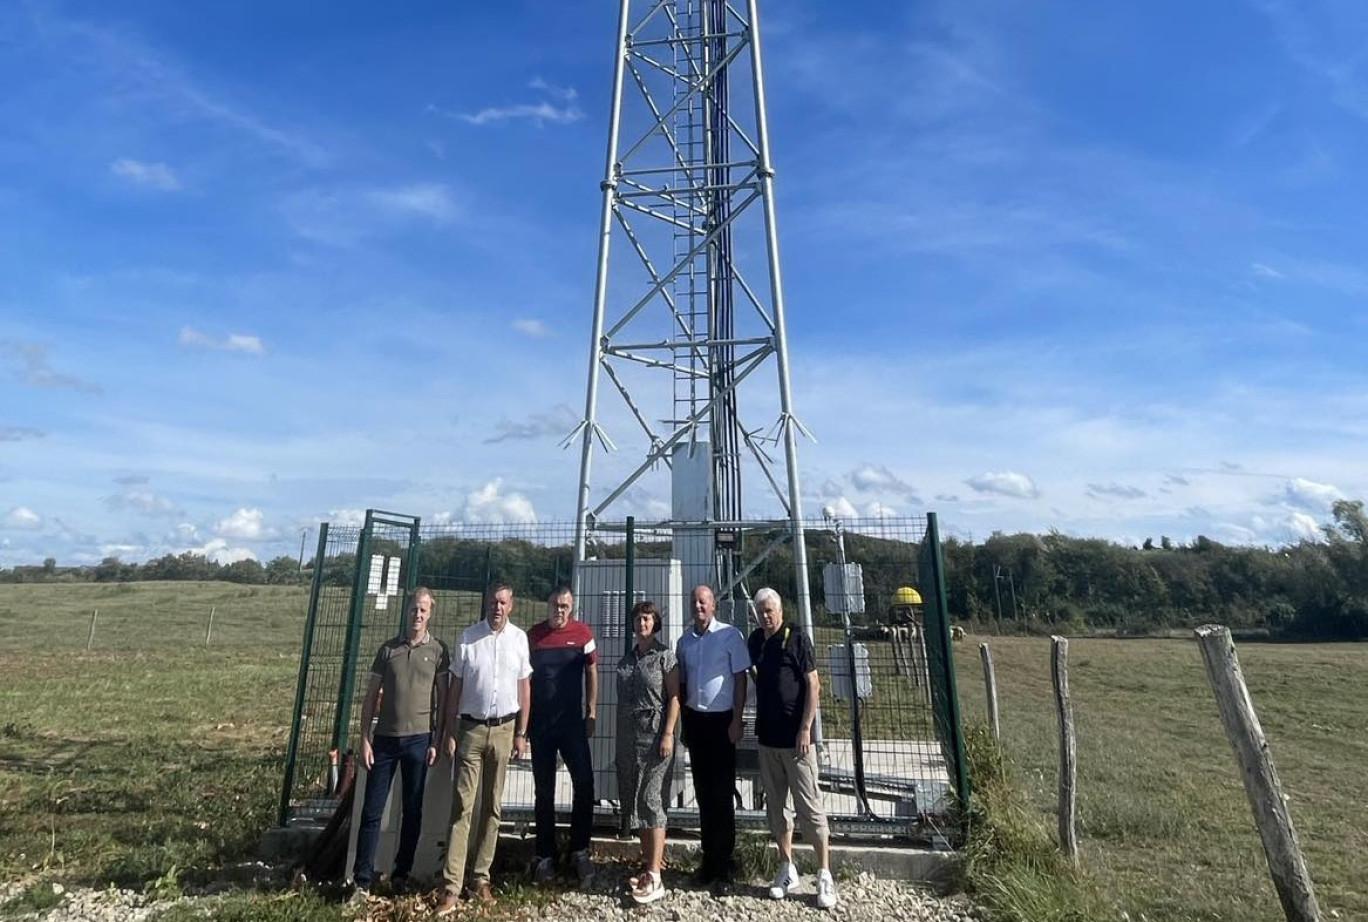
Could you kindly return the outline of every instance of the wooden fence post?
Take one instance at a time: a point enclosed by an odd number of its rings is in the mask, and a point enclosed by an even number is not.
[[[98,609],[93,609],[88,635],[88,639],[86,649],[88,653],[92,647],[98,613]]]
[[[1208,678],[1214,692],[1221,721],[1234,749],[1276,890],[1288,922],[1319,922],[1321,915],[1314,893],[1310,875],[1299,845],[1279,779],[1244,680],[1233,642],[1227,627],[1206,624],[1195,631],[1203,657]]]
[[[1076,743],[1072,707],[1068,686],[1067,671],[1068,639],[1052,635],[1052,671],[1056,708],[1059,720],[1060,768],[1059,776],[1058,815],[1060,845],[1071,865],[1076,868],[1079,864],[1076,830]]]
[[[1000,733],[997,695],[994,666],[990,649],[988,643],[981,643],[979,647],[984,675],[987,701],[987,715],[992,735],[995,741],[1000,739]]]
[[[213,620],[214,619],[215,607],[211,605],[206,631],[205,642],[205,646],[209,645],[212,632]]]

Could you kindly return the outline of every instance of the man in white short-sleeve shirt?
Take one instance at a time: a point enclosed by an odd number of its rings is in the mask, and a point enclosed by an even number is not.
[[[472,819],[476,826],[475,854],[469,895],[483,903],[494,902],[490,876],[499,830],[503,786],[510,758],[524,757],[530,700],[531,667],[526,633],[509,619],[513,606],[512,588],[504,583],[494,583],[486,594],[485,618],[464,630],[452,658],[447,710],[446,749],[455,760],[455,784],[444,876],[444,893],[436,914],[444,917],[456,909],[461,899]]]
[[[702,859],[693,879],[697,884],[729,883],[734,873],[736,758],[736,743],[740,740],[750,658],[744,637],[738,629],[713,617],[716,605],[712,588],[701,584],[692,592],[693,626],[684,632],[677,644],[677,660],[683,695],[682,722],[699,813]]]

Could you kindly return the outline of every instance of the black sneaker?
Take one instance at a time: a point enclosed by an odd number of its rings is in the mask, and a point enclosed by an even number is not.
[[[693,872],[690,878],[692,884],[696,886],[707,886],[713,883],[718,877],[716,870],[707,864],[702,864]]]

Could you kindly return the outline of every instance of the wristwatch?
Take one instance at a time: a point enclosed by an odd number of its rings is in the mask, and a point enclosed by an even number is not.
[[[515,734],[515,738],[526,738],[528,733],[524,730],[525,731],[517,731]]]

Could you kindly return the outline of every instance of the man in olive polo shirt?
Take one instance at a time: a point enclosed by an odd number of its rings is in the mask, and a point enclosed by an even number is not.
[[[376,653],[361,710],[361,761],[368,772],[353,874],[356,889],[353,897],[358,903],[368,896],[374,873],[374,860],[381,816],[397,766],[402,778],[402,818],[400,836],[391,880],[397,888],[405,885],[413,863],[421,827],[423,796],[427,770],[436,760],[438,752],[434,735],[443,725],[450,659],[447,647],[426,630],[433,606],[432,593],[422,586],[414,591],[407,604],[406,633],[385,642]],[[380,719],[374,720],[378,706]]]

